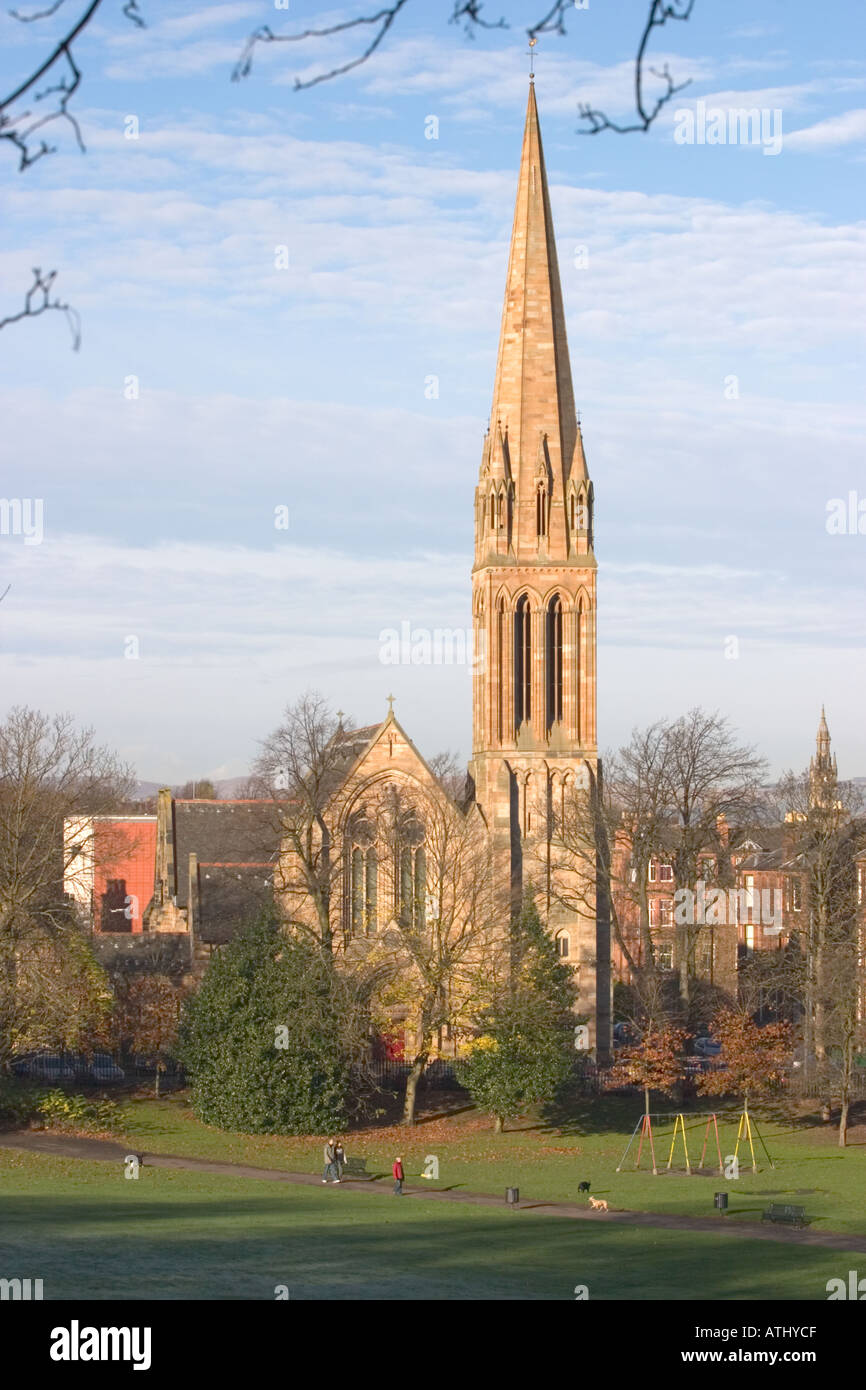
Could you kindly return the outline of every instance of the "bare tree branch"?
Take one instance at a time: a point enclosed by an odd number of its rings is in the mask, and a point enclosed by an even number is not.
[[[590,128],[580,133],[593,135],[606,128],[621,133],[647,131],[661,110],[674,95],[688,85],[691,79],[676,84],[667,68],[646,70],[665,84],[664,90],[650,107],[644,93],[644,66],[648,45],[654,29],[661,28],[670,18],[686,22],[690,17],[696,0],[651,0],[646,23],[641,37],[635,62],[635,103],[638,121],[625,125],[618,124],[588,104],[579,105],[580,117],[590,123]],[[238,81],[250,74],[256,48],[262,43],[297,43],[309,39],[326,38],[364,26],[377,26],[375,36],[359,56],[305,80],[295,78],[294,90],[302,90],[345,74],[367,61],[380,46],[407,0],[394,0],[393,4],[372,14],[341,22],[319,29],[309,29],[292,34],[275,34],[269,26],[262,26],[251,34],[232,73],[232,81]],[[482,14],[484,0],[455,0],[449,23],[462,25],[466,34],[471,37],[476,29],[506,29],[510,27],[504,17],[490,22]],[[566,36],[565,15],[571,8],[571,0],[554,0],[553,5],[544,16],[525,30],[532,42],[543,32]]]
[[[585,103],[580,104],[579,113],[582,119],[589,122],[589,128],[578,132],[582,134],[595,134],[607,129],[620,133],[646,132],[672,97],[690,84],[691,79],[675,84],[666,63],[662,70],[647,69],[652,75],[666,84],[662,93],[649,108],[644,92],[644,65],[647,49],[653,30],[662,27],[669,19],[689,21],[696,0],[651,0],[647,22],[641,37],[635,62],[635,108],[639,119],[626,125],[612,121],[602,112]]]
[[[33,268],[34,282],[25,295],[25,306],[19,313],[0,318],[0,330],[26,318],[34,318],[49,310],[57,310],[65,315],[72,335],[72,349],[78,351],[81,341],[80,315],[66,302],[50,296],[57,274],[55,270],[43,276],[40,268]]]
[[[276,34],[267,26],[262,26],[251,35],[232,74],[232,81],[238,81],[250,74],[255,49],[261,43],[299,42],[311,38],[327,37],[366,25],[378,25],[378,31],[360,56],[306,81],[296,78],[294,84],[294,90],[305,89],[344,74],[365,62],[381,44],[398,14],[408,0],[395,0],[394,4],[379,11],[375,14],[346,21],[321,29],[310,29],[294,34]]]
[[[0,102],[0,139],[8,140],[19,153],[19,172],[27,169],[40,158],[57,150],[40,136],[37,143],[33,143],[33,134],[52,121],[65,120],[72,126],[78,146],[83,152],[85,148],[78,122],[69,109],[69,102],[80,86],[82,75],[73,55],[73,45],[93,19],[103,0],[90,0],[70,29],[57,43],[46,59],[12,92]],[[11,108],[24,97],[29,97],[35,104],[53,95],[58,97],[53,110],[37,117],[30,108],[14,115]],[[10,15],[21,23],[33,23],[54,16],[68,0],[56,0],[46,9],[25,14],[12,10]],[[139,29],[146,26],[138,7],[138,0],[125,0],[121,10]],[[60,74],[56,81],[40,90],[38,84],[56,65]]]
[[[504,18],[493,21],[487,21],[480,15],[483,7],[482,0],[454,0],[454,9],[448,23],[457,24],[463,22],[464,32],[470,37],[474,37],[474,28],[497,29],[505,29],[510,28]]]

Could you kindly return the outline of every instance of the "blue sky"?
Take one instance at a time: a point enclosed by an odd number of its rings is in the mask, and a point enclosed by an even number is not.
[[[357,37],[260,49],[244,83],[229,78],[247,33],[264,22],[283,33],[366,12],[294,3],[288,13],[260,1],[206,5],[140,0],[149,28],[135,30],[111,3],[76,51],[85,78],[75,104],[88,152],[58,127],[59,152],[20,175],[7,149],[0,185],[0,312],[17,309],[33,265],[59,269],[58,287],[82,314],[83,346],[74,354],[59,315],[0,332],[3,496],[44,498],[45,542],[0,536],[0,677],[4,700],[72,710],[153,780],[242,773],[284,704],[314,685],[364,724],[384,714],[392,690],[398,715],[423,752],[470,749],[470,676],[465,668],[381,665],[382,629],[467,627],[473,495],[490,400],[527,84],[526,26],[546,5],[487,3],[512,26],[467,37],[448,21],[451,0],[410,0],[380,52],[353,74],[299,93],[291,83],[355,54]],[[864,535],[828,535],[827,502],[865,493],[863,375],[866,314],[866,22],[859,2],[820,7],[797,0],[697,1],[691,23],[670,25],[656,37],[652,61],[691,81],[648,135],[579,135],[578,101],[627,118],[644,0],[596,0],[569,16],[567,37],[543,36],[536,51],[537,91],[557,234],[575,386],[598,503],[600,743],[613,747],[635,726],[698,703],[724,711],[779,769],[806,761],[823,700],[843,773],[866,775]],[[781,112],[783,148],[676,143],[677,111],[752,107]],[[43,26],[0,20],[5,90],[50,46]],[[276,506],[289,508],[289,529],[274,530]],[[275,247],[288,247],[288,269],[275,267]]]

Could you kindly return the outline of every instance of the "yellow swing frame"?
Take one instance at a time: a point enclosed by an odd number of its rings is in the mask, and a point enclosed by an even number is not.
[[[687,1144],[686,1131],[683,1113],[678,1113],[675,1119],[675,1123],[667,1166],[668,1171],[671,1169],[676,1141],[678,1132],[681,1132],[686,1164],[686,1169],[688,1176],[692,1173]]]

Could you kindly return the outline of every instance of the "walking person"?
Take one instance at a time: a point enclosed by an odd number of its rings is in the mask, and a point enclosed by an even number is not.
[[[401,1157],[397,1157],[394,1162],[392,1169],[392,1173],[394,1178],[394,1195],[404,1195],[403,1191],[404,1171]]]
[[[346,1158],[342,1140],[337,1139],[334,1150],[334,1162],[337,1182],[341,1182]]]
[[[325,1183],[336,1180],[335,1160],[335,1139],[329,1138],[324,1146],[323,1152],[324,1164],[322,1182]]]

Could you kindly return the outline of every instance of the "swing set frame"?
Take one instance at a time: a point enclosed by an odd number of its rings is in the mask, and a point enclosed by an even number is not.
[[[653,1175],[659,1175],[652,1121],[674,1118],[674,1127],[665,1171],[671,1171],[678,1136],[681,1137],[687,1175],[692,1176],[693,1171],[689,1155],[684,1112],[653,1112],[645,1111],[638,1120],[615,1172],[621,1171],[637,1137],[638,1146],[633,1169],[639,1169],[645,1140],[651,1154]],[[752,1172],[757,1173],[753,1134],[758,1138],[771,1168],[775,1169],[775,1165],[756,1123],[753,1121],[745,1105],[740,1113],[734,1157],[738,1161],[740,1143],[747,1138],[752,1160]],[[714,1138],[720,1176],[724,1176],[724,1166],[721,1151],[717,1112],[695,1112],[689,1115],[689,1119],[706,1119],[701,1156],[697,1171],[703,1169],[711,1132]]]

